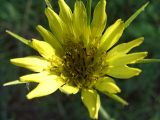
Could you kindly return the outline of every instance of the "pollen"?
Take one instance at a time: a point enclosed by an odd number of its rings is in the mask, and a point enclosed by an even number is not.
[[[63,60],[64,62],[63,71],[65,71],[63,76],[65,76],[68,81],[72,84],[81,89],[84,88],[91,88],[93,83],[95,82],[97,78],[94,75],[96,71],[95,66],[93,63],[94,59],[95,49],[97,48],[91,47],[87,50],[82,43],[80,43],[68,42],[64,48],[65,50],[65,55]]]

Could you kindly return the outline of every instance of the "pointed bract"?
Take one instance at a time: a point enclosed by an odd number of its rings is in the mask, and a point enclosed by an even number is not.
[[[133,14],[125,23],[125,28],[127,28],[138,15],[143,11],[144,11],[144,9],[148,6],[149,2],[146,3]]]

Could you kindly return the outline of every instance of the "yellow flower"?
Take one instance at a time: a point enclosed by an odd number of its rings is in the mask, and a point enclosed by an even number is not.
[[[37,87],[27,94],[28,99],[45,96],[50,94],[58,90],[64,93],[69,94],[75,94],[81,91],[81,99],[84,104],[87,108],[89,112],[90,117],[94,119],[98,119],[98,113],[100,106],[100,97],[96,90],[97,90],[118,101],[125,105],[129,104],[116,94],[122,91],[120,89],[112,78],[128,79],[138,75],[141,73],[141,69],[130,67],[127,65],[133,64],[143,59],[147,56],[147,52],[141,52],[129,53],[132,49],[138,46],[142,43],[144,39],[143,37],[135,39],[130,42],[120,44],[116,46],[115,45],[118,41],[122,35],[124,30],[133,20],[146,6],[146,4],[133,15],[128,21],[124,22],[123,20],[119,19],[111,25],[106,29],[107,16],[105,11],[106,9],[106,0],[100,0],[94,9],[93,18],[90,24],[86,8],[82,1],[78,0],[75,3],[73,13],[64,0],[59,0],[60,13],[58,14],[50,7],[45,8],[45,13],[48,19],[49,25],[51,32],[40,25],[37,26],[37,29],[43,38],[44,41],[38,40],[37,39],[27,40],[9,31],[7,31],[9,34],[18,39],[22,42],[36,50],[41,56],[31,56],[20,58],[15,58],[10,60],[13,65],[26,68],[36,73],[21,76],[18,80],[4,84],[4,86],[9,85],[34,82],[38,83]]]

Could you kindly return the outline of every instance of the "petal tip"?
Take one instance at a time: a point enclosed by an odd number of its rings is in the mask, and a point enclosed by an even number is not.
[[[29,94],[25,96],[27,97],[26,98],[29,100],[33,99],[33,97]]]
[[[140,74],[142,71],[143,70],[137,69],[137,71],[135,75],[136,76],[140,75]]]
[[[12,64],[16,63],[17,59],[16,61],[16,58],[12,58],[14,59],[10,59],[10,61]]]
[[[144,42],[144,37],[140,37],[139,40],[140,44]]]

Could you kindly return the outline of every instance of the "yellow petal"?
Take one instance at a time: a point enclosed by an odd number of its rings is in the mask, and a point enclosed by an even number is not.
[[[137,76],[141,73],[141,70],[136,68],[132,68],[125,65],[124,66],[120,66],[110,67],[107,68],[107,71],[105,71],[106,74],[113,77],[123,79],[127,79],[132,77]]]
[[[120,55],[116,57],[113,57],[115,58],[108,61],[109,65],[114,66],[122,66],[123,65],[136,63],[136,61],[140,60],[147,56],[147,52],[136,52],[138,53],[134,53],[122,55],[120,57]]]
[[[104,78],[99,79],[96,84],[95,86],[96,88],[97,89],[102,92],[115,93],[121,92],[120,88],[116,85],[113,79],[108,77],[104,77]]]
[[[144,39],[142,36],[141,38],[137,38],[137,39],[130,41],[132,42],[124,43],[120,44],[110,50],[107,54],[107,58],[105,59],[110,59],[111,58],[119,56],[117,55],[122,55],[123,53],[123,55],[127,53],[132,49],[135,47],[139,46],[144,40]]]
[[[31,70],[35,72],[39,72],[43,71],[48,68],[48,67],[50,64],[50,63],[41,57],[37,56],[30,56],[26,57],[20,58],[15,58],[10,60],[12,64],[16,65],[17,66],[26,68]]]
[[[63,34],[65,30],[66,29],[64,24],[60,17],[50,8],[46,8],[45,11],[45,13],[48,19],[50,28],[53,33],[60,42],[63,43]]]
[[[32,45],[40,54],[42,56],[46,59],[48,60],[55,56],[55,51],[52,46],[48,43],[43,41],[38,41],[40,40],[33,39],[32,41]]]
[[[22,82],[18,80],[13,81],[9,82],[8,82],[2,85],[4,86],[8,86],[12,85],[23,84],[27,82]]]
[[[100,44],[99,50],[102,51],[100,50],[106,51],[112,47],[120,38],[123,32],[124,28],[124,22],[120,19],[119,18],[116,22],[107,29],[101,39]]]
[[[60,0],[58,1],[60,9],[60,15],[59,13],[60,18],[65,22],[63,23],[70,24],[71,24],[72,20],[72,12],[70,8],[66,3],[64,0]]]
[[[43,82],[39,84],[38,85],[37,87],[30,92],[27,96],[28,99],[33,99],[33,98],[45,96],[51,94],[61,87],[64,83],[62,81],[58,80],[55,79],[57,78],[53,79],[46,79],[45,82]]]
[[[86,47],[89,41],[89,33],[90,35],[89,30],[87,23],[87,15],[85,6],[82,1],[76,1],[75,3],[73,16],[73,20],[74,30],[75,30],[77,39],[79,39],[83,42],[85,47]]]
[[[79,89],[76,87],[66,84],[67,85],[63,85],[63,86],[59,88],[60,91],[66,94],[74,94],[78,93]]]
[[[60,0],[58,1],[60,9],[59,16],[65,24],[65,25],[67,29],[65,30],[65,34],[66,33],[64,37],[67,38],[65,37],[70,38],[74,38],[71,40],[75,40],[75,34],[73,28],[73,14],[70,8],[66,3],[64,0]]]
[[[63,55],[64,53],[62,46],[60,43],[52,33],[40,25],[38,25],[37,28],[38,31],[46,42],[50,44],[56,51],[57,54],[58,52],[58,55]]]
[[[57,76],[55,75],[51,75],[46,72],[42,72],[40,73],[31,74],[25,75],[20,77],[20,81],[25,82],[35,82],[40,83],[45,82],[45,81],[50,79],[51,80],[57,79]]]
[[[91,25],[91,31],[93,38],[98,37],[100,37],[101,36],[103,31],[104,31],[106,24],[107,20],[106,9],[106,0],[100,0],[96,6],[94,11],[93,18]]]
[[[89,112],[91,118],[94,119],[98,119],[98,113],[100,106],[100,98],[98,94],[95,90],[82,90],[81,97],[82,101],[87,108]]]

